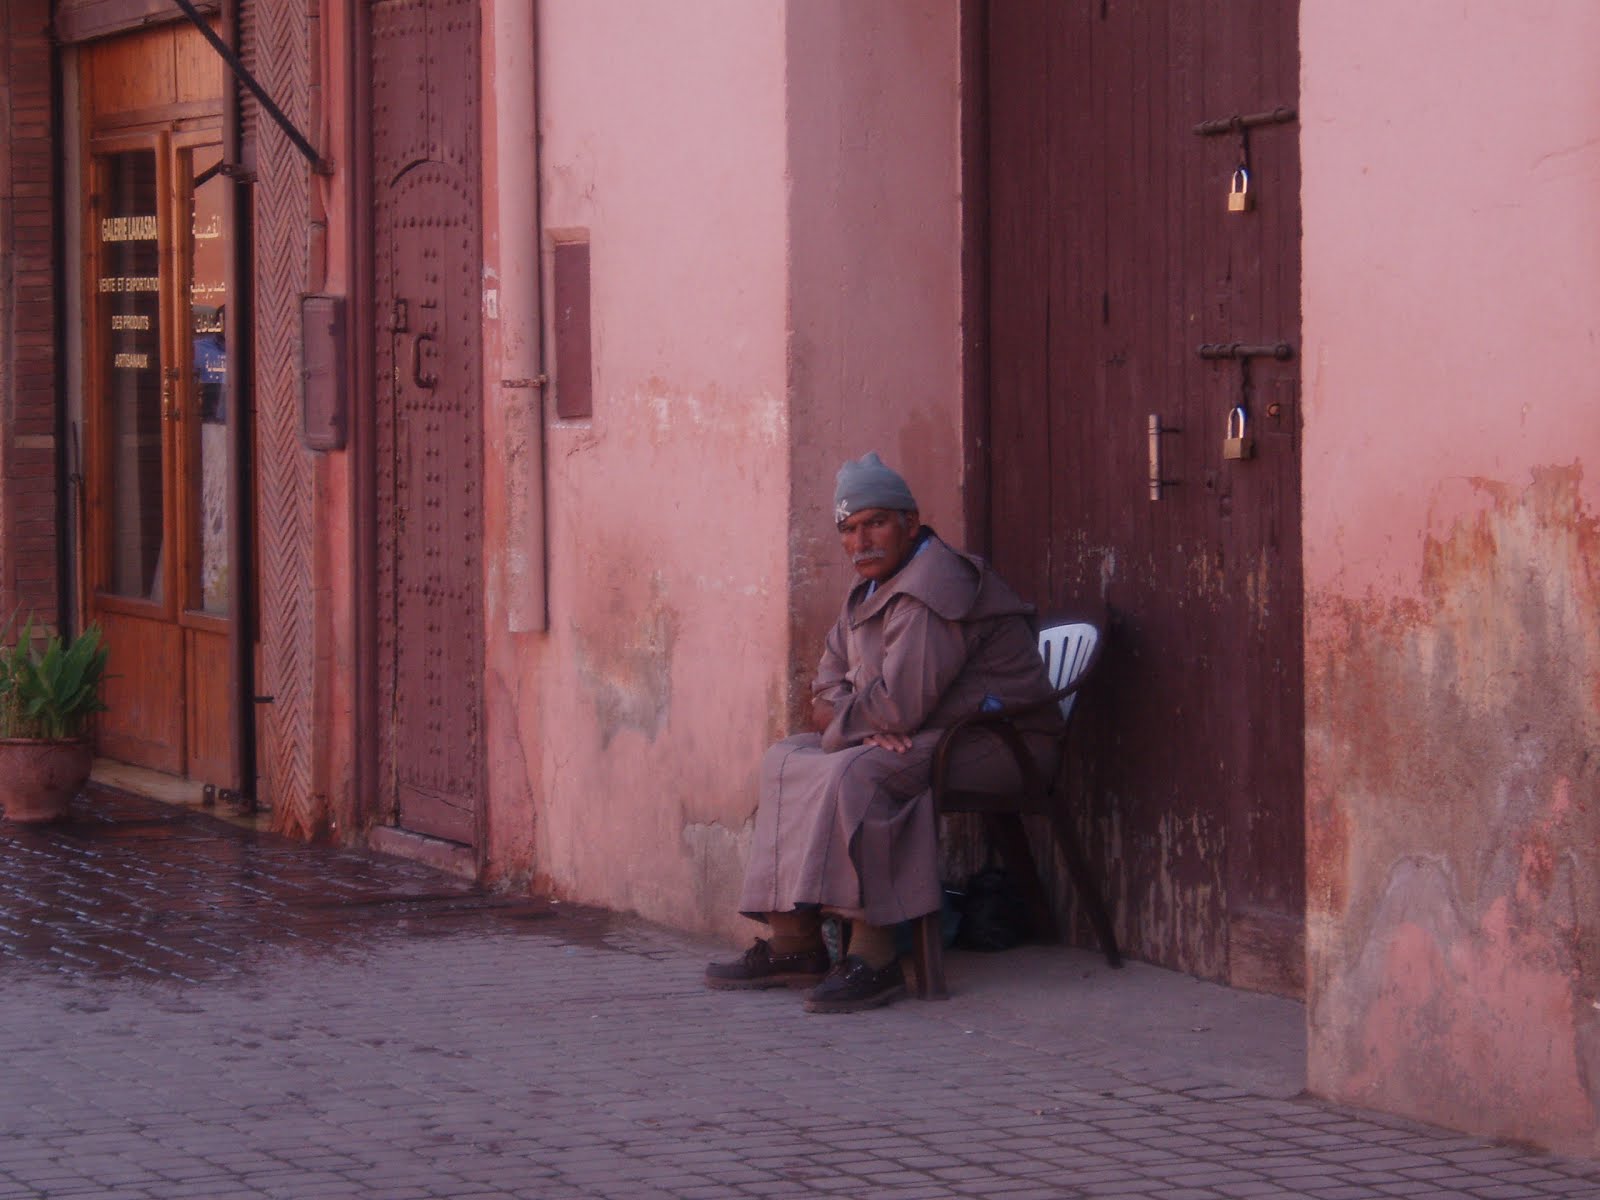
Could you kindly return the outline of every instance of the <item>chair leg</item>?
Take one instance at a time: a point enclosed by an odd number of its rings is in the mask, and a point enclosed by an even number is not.
[[[1041,881],[1041,876],[1030,847],[1020,815],[1016,813],[993,813],[985,815],[986,836],[1016,880],[1028,909],[1036,938],[1046,941],[1060,941],[1060,935],[1052,907]]]
[[[913,955],[916,973],[916,994],[923,1000],[948,1000],[943,964],[943,930],[942,914],[936,911],[915,920]]]
[[[1115,937],[1109,915],[1095,882],[1089,871],[1086,859],[1075,832],[1066,818],[1052,814],[1051,822],[1057,843],[1065,859],[1078,896],[1086,911],[1108,963],[1111,967],[1122,967],[1123,961]]]

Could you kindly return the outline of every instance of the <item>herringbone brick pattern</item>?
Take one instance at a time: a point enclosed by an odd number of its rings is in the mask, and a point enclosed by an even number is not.
[[[313,679],[316,628],[312,568],[314,522],[312,457],[300,437],[300,296],[308,289],[311,270],[310,165],[274,123],[254,116],[258,178],[255,188],[255,391],[261,662],[258,692],[273,698],[262,710],[261,755],[266,771],[267,801],[281,830],[309,836],[318,824],[312,772],[316,731]],[[310,107],[310,37],[305,4],[256,2],[246,23],[247,54],[264,86],[300,129],[312,127]]]

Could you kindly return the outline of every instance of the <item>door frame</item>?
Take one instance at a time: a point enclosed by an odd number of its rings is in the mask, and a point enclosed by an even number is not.
[[[346,67],[346,106],[351,125],[350,199],[346,230],[352,261],[348,284],[350,312],[346,327],[350,350],[346,357],[347,393],[352,399],[349,419],[351,464],[354,662],[352,776],[354,826],[360,828],[385,822],[378,808],[379,766],[378,578],[378,474],[376,438],[375,231],[371,215],[374,195],[371,56],[373,47],[371,5],[360,0],[345,0],[345,15],[350,34]]]
[[[960,123],[961,152],[959,167],[963,204],[961,217],[962,339],[962,411],[963,513],[968,548],[988,559],[992,551],[992,538],[989,493],[991,479],[990,444],[990,301],[988,283],[990,269],[988,180],[989,176],[988,35],[990,0],[959,0]]]

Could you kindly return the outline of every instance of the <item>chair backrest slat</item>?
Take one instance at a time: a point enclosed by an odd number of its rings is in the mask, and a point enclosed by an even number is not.
[[[1089,622],[1070,622],[1042,628],[1039,634],[1039,648],[1052,688],[1057,690],[1075,683],[1092,659],[1099,635],[1097,627]],[[1060,703],[1063,718],[1069,717],[1076,699],[1075,693],[1064,698]]]

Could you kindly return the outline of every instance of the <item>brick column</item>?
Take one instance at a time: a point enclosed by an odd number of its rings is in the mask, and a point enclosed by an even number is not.
[[[47,33],[50,18],[48,0],[11,0],[0,11],[0,195],[0,620],[19,606],[53,623],[59,599],[57,569],[57,488],[55,422],[57,395],[52,173],[51,49]]]

